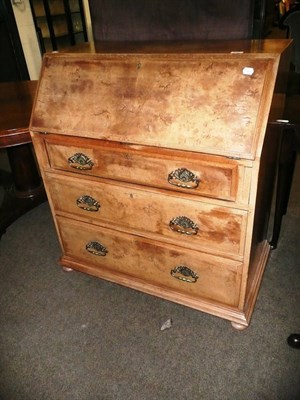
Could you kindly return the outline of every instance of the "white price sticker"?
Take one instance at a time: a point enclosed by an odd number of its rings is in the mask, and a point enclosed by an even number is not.
[[[243,71],[243,75],[252,76],[254,73],[254,68],[250,67],[244,67],[242,73]]]

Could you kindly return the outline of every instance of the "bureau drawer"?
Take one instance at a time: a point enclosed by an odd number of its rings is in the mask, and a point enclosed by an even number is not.
[[[118,229],[127,230],[143,236],[160,237],[160,240],[164,240],[190,248],[212,251],[216,254],[243,256],[245,234],[247,219],[247,211],[212,205],[206,202],[202,202],[192,196],[178,197],[167,191],[149,189],[133,185],[101,182],[91,180],[74,178],[69,176],[48,174],[47,178],[51,198],[57,214],[69,213],[72,218],[76,217],[89,223],[100,224]]]
[[[164,244],[151,240],[103,228],[91,226],[60,217],[57,220],[65,255],[86,264],[90,270],[98,271],[102,269],[111,270],[142,281],[162,288],[166,288],[197,298],[208,299],[232,306],[237,306],[241,279],[241,263],[215,256],[209,256],[196,251],[183,249],[175,246]]]
[[[198,195],[231,201],[235,201],[237,197],[239,180],[244,180],[244,166],[233,160],[218,156],[212,156],[196,153],[191,153],[172,150],[120,144],[94,140],[66,137],[57,138],[54,134],[46,138],[46,143],[50,164],[53,169],[75,172],[81,174],[101,177],[163,188]],[[244,198],[247,199],[247,193],[244,193]]]

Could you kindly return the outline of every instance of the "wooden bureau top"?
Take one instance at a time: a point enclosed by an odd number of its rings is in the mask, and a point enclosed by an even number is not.
[[[282,54],[290,45],[291,39],[266,39],[262,40],[254,39],[252,40],[231,40],[179,41],[125,41],[121,42],[115,41],[105,41],[87,42],[81,43],[63,50],[64,53],[89,53],[93,54],[102,53],[133,53],[173,53],[177,54],[182,53],[223,53],[238,52],[251,53],[274,54]]]
[[[278,41],[251,41],[223,42],[223,46],[217,42],[204,45],[200,43],[138,44],[128,49],[129,44],[118,44],[120,48],[117,52],[117,44],[110,44],[112,50],[106,52],[46,54],[44,60],[30,126],[32,131],[44,131],[61,134],[109,140],[113,141],[170,148],[251,159],[259,156],[270,111],[281,55],[290,43],[289,39]],[[249,51],[237,50],[248,46]],[[105,43],[101,49],[105,52]]]

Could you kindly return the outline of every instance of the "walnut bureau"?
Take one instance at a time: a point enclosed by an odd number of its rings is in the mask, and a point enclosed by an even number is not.
[[[30,123],[31,136],[48,196],[62,250],[61,265],[203,311],[229,320],[236,329],[245,329],[249,324],[270,250],[267,233],[280,139],[280,131],[273,122],[280,118],[284,105],[284,79],[288,64],[290,40],[265,40],[206,44],[197,43],[141,44],[124,49],[111,46],[92,53],[58,53],[45,55]]]

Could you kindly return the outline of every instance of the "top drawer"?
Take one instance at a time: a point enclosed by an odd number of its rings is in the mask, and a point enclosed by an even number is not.
[[[85,139],[65,137],[48,134],[45,138],[48,156],[51,168],[65,171],[134,183],[192,194],[230,201],[236,201],[239,188],[239,181],[243,181],[245,167],[234,160],[226,159],[222,157],[205,155],[171,150],[138,146],[133,146],[115,143]]]

